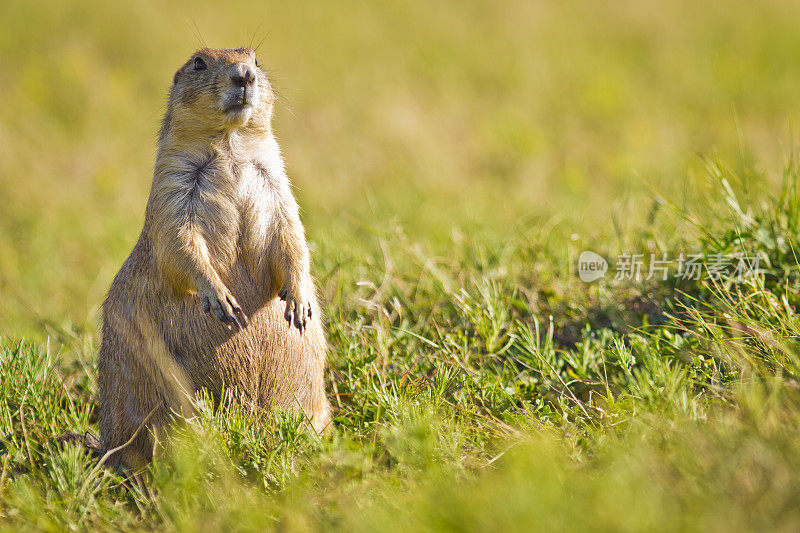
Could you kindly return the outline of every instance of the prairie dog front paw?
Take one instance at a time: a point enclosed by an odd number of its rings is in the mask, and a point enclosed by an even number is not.
[[[198,292],[202,307],[205,311],[224,323],[228,329],[235,327],[241,332],[247,324],[249,320],[235,299],[226,287],[222,286],[217,288],[208,287]]]
[[[291,326],[293,324],[302,334],[307,326],[307,322],[312,316],[312,306],[308,291],[301,289],[291,290],[287,285],[279,292],[279,297],[286,302],[286,306],[284,316]]]

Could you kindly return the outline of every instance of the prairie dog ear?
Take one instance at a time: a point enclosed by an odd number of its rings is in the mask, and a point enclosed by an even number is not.
[[[182,70],[177,70],[173,78],[173,85],[177,83],[180,77]]]

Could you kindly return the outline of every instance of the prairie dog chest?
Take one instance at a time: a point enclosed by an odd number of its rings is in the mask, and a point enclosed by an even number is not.
[[[235,202],[240,216],[240,246],[247,251],[258,251],[264,248],[274,232],[278,221],[280,202],[278,195],[279,188],[276,183],[281,174],[276,175],[271,171],[269,162],[257,159],[243,162],[237,165],[236,188]]]
[[[266,239],[269,233],[269,228],[274,224],[277,204],[275,193],[267,167],[261,161],[247,161],[237,165],[236,174],[235,203],[240,216],[240,225],[241,235],[245,242],[250,238],[257,238]]]

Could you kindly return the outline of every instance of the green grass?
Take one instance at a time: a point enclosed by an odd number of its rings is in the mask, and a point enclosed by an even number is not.
[[[800,221],[800,176],[791,121],[800,109],[800,8],[792,2],[524,2],[267,3],[237,1],[223,6],[56,2],[45,4],[10,1],[0,5],[0,86],[4,87],[0,131],[0,529],[353,530],[797,530],[800,525],[800,273],[797,237]],[[98,305],[139,232],[150,180],[155,134],[172,73],[199,44],[191,28],[196,26],[209,46],[235,46],[266,37],[258,53],[281,93],[275,123],[306,222],[331,345],[327,385],[335,416],[330,433],[317,438],[291,417],[258,418],[235,405],[198,399],[201,416],[178,427],[172,443],[139,484],[103,467],[79,445],[57,439],[66,432],[95,434]],[[736,283],[683,280],[614,281],[580,282],[575,261],[584,249],[612,258],[622,253],[758,255],[763,275]]]

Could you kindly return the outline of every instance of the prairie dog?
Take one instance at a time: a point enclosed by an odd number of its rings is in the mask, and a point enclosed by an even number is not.
[[[191,409],[190,398],[203,387],[215,396],[225,390],[257,408],[277,408],[305,414],[317,432],[330,422],[330,405],[325,395],[326,342],[309,267],[309,253],[297,206],[271,126],[274,96],[266,74],[258,67],[253,49],[200,49],[175,73],[160,134],[152,184],[140,237],[113,282],[103,306],[102,339],[98,363],[99,423],[103,448],[109,450],[123,446],[110,457],[113,464],[137,468],[151,461],[157,437],[174,413]]]

